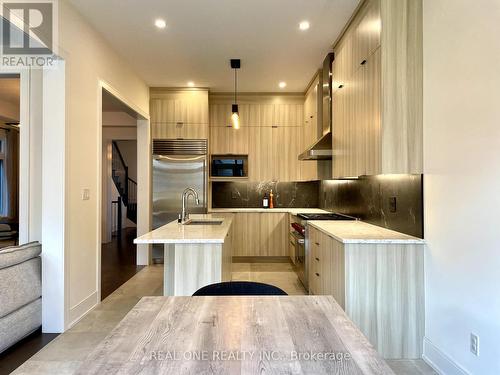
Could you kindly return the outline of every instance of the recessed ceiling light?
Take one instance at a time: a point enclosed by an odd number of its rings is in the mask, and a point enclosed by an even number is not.
[[[195,85],[196,84],[192,81],[190,81],[186,84],[190,87],[194,87]]]
[[[303,31],[308,30],[310,27],[310,23],[307,21],[303,21],[299,23],[299,29]]]
[[[166,21],[162,19],[159,19],[155,20],[155,26],[160,29],[164,29],[166,26]]]
[[[282,89],[286,87],[287,85],[287,83],[283,81],[279,83],[279,87]]]

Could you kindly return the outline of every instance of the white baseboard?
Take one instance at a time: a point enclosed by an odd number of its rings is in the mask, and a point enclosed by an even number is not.
[[[99,292],[95,291],[79,303],[71,308],[69,312],[69,324],[67,328],[68,330],[72,327],[82,319],[85,315],[96,307],[98,303],[97,298]]]
[[[424,349],[422,358],[426,362],[436,371],[441,375],[470,375],[470,374],[433,344],[427,337],[424,337]]]

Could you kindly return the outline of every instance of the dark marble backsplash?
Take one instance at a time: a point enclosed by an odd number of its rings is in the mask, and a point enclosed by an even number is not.
[[[380,175],[378,176],[366,176],[351,180],[327,180],[320,183],[320,196],[319,207],[329,211],[339,212],[357,217],[364,221],[421,238],[424,236],[423,219],[423,175]]]
[[[212,182],[212,208],[257,208],[262,207],[262,200],[264,193],[273,190],[276,208],[321,208],[329,211],[342,213],[354,216],[369,223],[418,237],[422,239],[424,234],[423,221],[423,175],[381,175],[377,176],[363,176],[358,179],[346,180],[329,180],[306,182]]]
[[[265,193],[270,193],[271,189],[273,190],[275,208],[317,208],[319,205],[318,195],[320,183],[318,180],[311,182],[212,182],[212,208],[258,208],[262,207],[262,199]]]

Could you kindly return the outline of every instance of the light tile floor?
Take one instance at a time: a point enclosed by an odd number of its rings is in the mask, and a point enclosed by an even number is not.
[[[14,374],[47,375],[51,374],[65,375],[73,374],[84,359],[97,344],[108,335],[118,323],[143,296],[162,295],[163,289],[163,265],[156,265],[145,268],[120,287],[84,318],[69,330],[55,339],[14,372]],[[292,265],[283,263],[234,263],[233,267],[232,280],[255,281],[272,284],[282,289],[289,294],[297,295],[305,294],[305,290],[293,270]],[[436,374],[423,360],[396,360],[387,362],[397,375],[427,375]]]

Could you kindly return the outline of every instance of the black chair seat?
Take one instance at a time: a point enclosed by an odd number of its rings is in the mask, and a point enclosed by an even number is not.
[[[225,282],[213,284],[203,287],[196,291],[192,296],[239,296],[262,295],[288,295],[283,290],[275,286],[262,283],[243,281],[233,281],[231,282]]]

